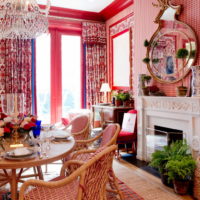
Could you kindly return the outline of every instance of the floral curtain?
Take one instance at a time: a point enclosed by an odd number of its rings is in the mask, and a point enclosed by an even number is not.
[[[96,23],[84,22],[82,25],[82,35],[84,47],[85,63],[85,79],[86,91],[85,89],[86,97],[86,107],[90,108],[92,104],[93,105],[100,102],[102,98],[102,93],[100,93],[100,88],[102,83],[107,82],[107,77],[106,56],[106,28],[105,24]]]
[[[31,113],[32,96],[31,93],[31,40],[14,40],[6,39],[4,40],[0,40],[0,94],[11,93],[24,93],[24,110],[27,114]]]

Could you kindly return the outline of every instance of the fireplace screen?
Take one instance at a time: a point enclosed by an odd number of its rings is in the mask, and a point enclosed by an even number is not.
[[[163,146],[165,146],[169,145],[174,141],[178,140],[182,140],[183,138],[183,131],[181,130],[169,128],[168,127],[154,126],[154,128],[147,128],[146,140],[146,144],[147,156],[148,160],[150,160],[151,156],[152,153],[157,150],[162,150]]]

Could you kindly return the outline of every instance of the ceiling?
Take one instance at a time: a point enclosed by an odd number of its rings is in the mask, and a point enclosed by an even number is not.
[[[114,1],[115,0],[51,0],[51,6],[66,8],[74,9],[79,10],[95,12],[99,12],[101,11]],[[46,5],[47,0],[37,0],[37,3],[42,5]]]

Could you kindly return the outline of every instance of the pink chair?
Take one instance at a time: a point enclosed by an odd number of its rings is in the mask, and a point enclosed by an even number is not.
[[[136,120],[134,130],[133,132],[129,132],[121,130],[119,133],[117,140],[118,148],[118,155],[119,153],[119,144],[124,144],[126,147],[128,152],[127,144],[131,144],[132,146],[132,152],[136,154],[137,152],[137,118]],[[129,110],[128,113],[135,115],[137,115],[137,110]]]
[[[66,131],[69,128],[71,128],[71,133],[75,139],[76,140],[87,139],[89,135],[90,129],[90,120],[88,116],[89,115],[79,115],[75,117],[65,128]]]
[[[91,200],[101,200],[106,199],[106,183],[108,179],[108,173],[111,168],[112,164],[113,157],[116,149],[116,145],[111,145],[113,146],[103,148],[97,154],[91,155],[91,157],[86,163],[79,161],[73,160],[66,162],[63,166],[61,171],[61,175],[62,179],[57,181],[52,181],[48,182],[37,180],[29,180],[24,183],[20,189],[19,200],[39,200],[44,199],[53,200],[57,199],[67,200],[71,199],[76,200],[84,199]],[[81,166],[67,177],[65,177],[65,169],[72,165],[76,165]]]
[[[80,146],[85,146],[85,148],[87,147],[88,149],[83,149],[76,152],[71,155],[71,159],[73,160],[77,160],[87,162],[91,156],[92,155],[96,154],[101,148],[103,148],[116,144],[116,142],[120,129],[120,128],[119,124],[108,124],[106,128],[97,136],[93,138],[86,140],[77,140],[76,143]],[[119,197],[120,200],[124,200],[123,194],[122,193],[119,188],[118,182],[113,170],[112,167],[111,167],[108,174],[109,176],[108,183],[109,190],[107,187],[107,191],[116,193]],[[89,146],[96,141],[98,141],[101,137],[101,141],[98,148],[94,149],[90,149]],[[70,169],[70,171],[73,171],[75,169]]]

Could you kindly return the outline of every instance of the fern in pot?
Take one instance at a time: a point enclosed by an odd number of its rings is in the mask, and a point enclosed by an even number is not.
[[[166,165],[167,172],[169,179],[173,181],[174,189],[175,192],[179,194],[186,194],[188,191],[190,183],[193,179],[194,172],[196,167],[196,162],[192,157],[191,155],[186,156],[182,156],[180,155],[168,161]]]
[[[179,140],[175,142],[173,142],[168,146],[164,146],[162,150],[158,150],[153,153],[152,156],[151,160],[150,165],[151,166],[158,169],[161,175],[161,179],[163,184],[169,186],[173,186],[171,179],[169,179],[168,174],[168,170],[166,167],[166,166],[170,160],[173,160],[180,156],[189,156],[190,154],[189,150],[189,146],[187,145],[186,140]]]

